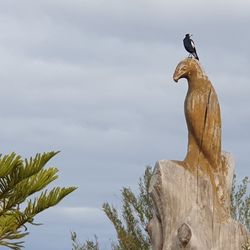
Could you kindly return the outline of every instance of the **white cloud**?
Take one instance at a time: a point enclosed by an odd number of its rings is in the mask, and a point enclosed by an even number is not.
[[[99,208],[93,207],[69,207],[57,206],[53,208],[52,208],[45,212],[43,212],[47,214],[45,215],[50,218],[51,222],[56,221],[62,221],[62,219],[66,222],[70,222],[71,224],[75,222],[80,223],[92,224],[90,223],[98,224],[101,220],[105,220],[105,216],[103,211]]]

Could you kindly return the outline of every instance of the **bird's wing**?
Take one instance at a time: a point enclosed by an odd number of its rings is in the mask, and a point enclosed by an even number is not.
[[[192,39],[190,39],[191,44],[194,49],[195,47],[195,45]]]

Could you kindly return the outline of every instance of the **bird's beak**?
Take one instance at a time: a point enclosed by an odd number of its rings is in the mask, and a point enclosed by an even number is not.
[[[190,37],[194,35],[192,34],[190,34]]]

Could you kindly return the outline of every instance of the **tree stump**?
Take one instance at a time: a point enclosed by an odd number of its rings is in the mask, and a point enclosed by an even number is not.
[[[184,108],[188,131],[188,148],[186,158],[182,161],[161,160],[157,162],[155,166],[154,173],[150,182],[149,192],[154,204],[154,215],[148,226],[148,231],[150,235],[153,250],[176,250],[180,249],[205,250],[241,250],[243,245],[248,239],[249,233],[244,226],[232,219],[231,214],[231,203],[230,199],[232,183],[234,171],[234,158],[228,153],[221,151],[221,121],[219,104],[216,93],[211,83],[201,67],[198,61],[194,59],[188,58],[182,61],[178,64],[173,77],[176,82],[181,78],[186,78],[188,82],[188,90]]]

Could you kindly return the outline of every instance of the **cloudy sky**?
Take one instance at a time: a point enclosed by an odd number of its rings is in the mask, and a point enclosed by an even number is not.
[[[14,151],[27,158],[38,152],[61,150],[51,163],[59,168],[60,177],[54,185],[78,186],[78,190],[64,200],[57,206],[38,216],[37,221],[45,224],[39,227],[30,227],[31,235],[26,238],[26,250],[37,249],[66,250],[71,249],[70,231],[76,231],[82,241],[92,238],[94,234],[98,235],[103,250],[110,249],[110,240],[115,238],[115,232],[101,210],[102,202],[107,201],[118,206],[120,202],[119,191],[124,186],[137,187],[138,178],[142,175],[146,165],[153,165],[158,159],[184,159],[187,143],[187,134],[183,108],[183,103],[187,89],[186,81],[181,79],[180,84],[175,84],[171,78],[178,62],[187,56],[181,41],[186,33],[193,33],[200,60],[216,90],[221,104],[223,127],[223,149],[232,153],[235,157],[238,178],[249,175],[250,121],[250,83],[249,79],[250,57],[249,47],[250,41],[250,1],[216,0],[203,1],[193,0],[188,1],[168,0],[59,0],[1,0],[0,5],[0,108],[0,125],[1,153],[6,154]]]

